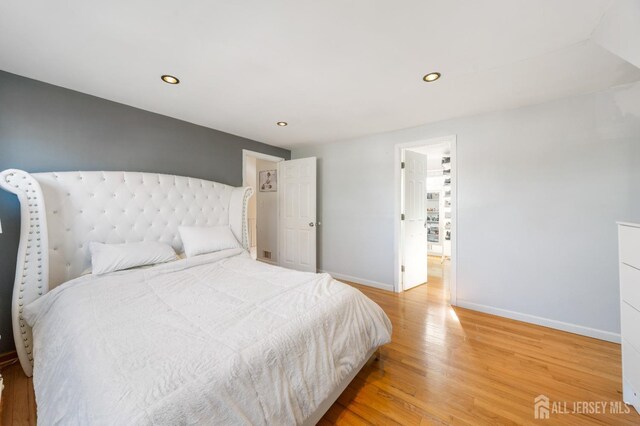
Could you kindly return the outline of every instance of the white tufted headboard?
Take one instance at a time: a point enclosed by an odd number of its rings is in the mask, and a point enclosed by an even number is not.
[[[89,243],[93,241],[111,243],[157,241],[171,244],[179,254],[184,250],[178,231],[179,225],[211,226],[228,224],[244,248],[248,249],[248,234],[246,214],[247,202],[252,193],[251,188],[236,188],[215,182],[185,177],[150,173],[128,172],[59,172],[30,174],[19,170],[6,170],[0,174],[0,187],[17,195],[21,205],[21,233],[12,306],[13,328],[17,351],[25,373],[30,376],[32,372],[32,344],[31,331],[22,318],[23,307],[57,285],[79,276],[90,268]]]

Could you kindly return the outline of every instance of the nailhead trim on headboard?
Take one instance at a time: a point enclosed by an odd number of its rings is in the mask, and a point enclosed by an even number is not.
[[[0,187],[17,195],[20,201],[21,209],[21,233],[17,261],[12,307],[14,338],[18,355],[26,374],[30,376],[32,372],[33,354],[33,342],[31,330],[22,317],[24,307],[48,291],[48,258],[47,254],[48,240],[44,199],[38,182],[28,173],[17,170],[7,170],[0,175]]]
[[[248,251],[250,247],[249,235],[248,222],[247,217],[248,219],[248,211],[247,213],[248,203],[250,198],[254,193],[253,189],[250,187],[245,188],[244,199],[242,205],[242,216],[244,219],[242,224],[243,228],[242,237],[242,246]]]

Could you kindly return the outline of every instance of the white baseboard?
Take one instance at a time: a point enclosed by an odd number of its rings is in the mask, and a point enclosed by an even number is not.
[[[394,290],[393,285],[370,280],[358,277],[342,274],[324,270],[318,270],[318,272],[325,273],[329,274],[336,279],[341,280],[349,281],[355,283],[364,285],[380,289],[393,292]]]
[[[458,299],[456,306],[521,321],[564,331],[611,342],[618,343],[622,342],[620,334],[564,322],[537,316],[479,304]]]

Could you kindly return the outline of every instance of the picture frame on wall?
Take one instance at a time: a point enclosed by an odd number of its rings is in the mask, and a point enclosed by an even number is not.
[[[277,192],[277,170],[264,170],[259,172],[259,192]]]

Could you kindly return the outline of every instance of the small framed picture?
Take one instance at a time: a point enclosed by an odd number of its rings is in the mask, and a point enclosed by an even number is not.
[[[259,172],[259,192],[277,192],[277,170],[265,170]]]

